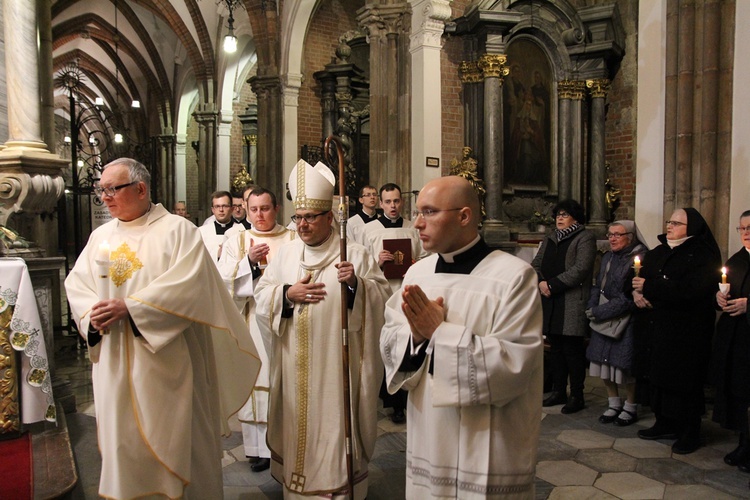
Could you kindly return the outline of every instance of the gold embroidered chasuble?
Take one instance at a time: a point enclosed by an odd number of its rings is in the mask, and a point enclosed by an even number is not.
[[[335,265],[339,260],[339,236],[334,232],[329,239],[318,247],[308,247],[299,238],[282,247],[259,281],[256,292],[258,324],[262,333],[272,345],[268,442],[272,452],[272,475],[284,485],[286,498],[311,495],[342,494],[347,489],[340,312],[340,286]],[[347,246],[348,260],[353,263],[358,282],[353,309],[349,310],[350,365],[355,479],[355,497],[362,499],[367,490],[367,465],[372,455],[377,434],[377,399],[383,371],[378,349],[378,338],[383,322],[383,312],[390,289],[376,262],[360,244],[351,243]],[[294,284],[307,274],[312,275],[312,281],[325,283],[326,299],[316,304],[295,304],[293,317],[282,319],[284,284]]]
[[[214,498],[222,493],[220,434],[229,432],[227,420],[247,399],[261,364],[242,317],[237,310],[205,248],[197,228],[183,218],[170,214],[160,205],[152,205],[150,211],[141,218],[128,222],[113,220],[94,231],[65,283],[73,315],[82,335],[87,337],[90,309],[99,300],[97,267],[94,260],[101,243],[107,242],[112,248],[107,286],[110,298],[124,298],[131,319],[142,336],[135,338],[129,320],[119,321],[90,351],[99,444],[102,455],[102,471],[99,494],[111,498],[129,498],[157,494],[175,498]]]

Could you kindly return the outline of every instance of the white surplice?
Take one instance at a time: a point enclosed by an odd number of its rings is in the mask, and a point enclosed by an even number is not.
[[[253,280],[253,270],[248,258],[248,250],[252,245],[266,244],[270,247],[266,259],[267,263],[272,262],[281,246],[293,240],[297,234],[278,224],[270,231],[262,232],[251,229],[247,230],[239,223],[227,232],[228,237],[223,246],[222,254],[219,260],[219,271],[238,308],[243,314],[262,361],[262,366],[251,396],[238,414],[241,423],[246,456],[270,458],[270,451],[266,443],[266,433],[268,409],[269,381],[269,365],[268,347],[264,346],[262,337],[255,318],[256,305],[254,289],[260,276]],[[241,229],[233,231],[237,226]]]
[[[284,487],[285,498],[345,493],[347,486],[347,476],[345,440],[341,326],[341,288],[334,265],[339,262],[339,236],[334,232],[329,239],[317,247],[309,247],[299,238],[282,247],[259,281],[256,291],[258,326],[272,344],[271,367],[271,389],[268,440],[272,453],[272,474]],[[389,287],[376,262],[360,244],[348,243],[347,260],[353,263],[358,282],[353,309],[349,310],[348,323],[354,458],[355,498],[363,498],[367,490],[367,466],[372,455],[377,434],[377,399],[383,371],[378,349],[378,342],[386,300],[390,293]],[[325,283],[326,299],[316,304],[296,304],[291,317],[282,317],[285,302],[284,285],[294,284],[310,273],[313,282]]]
[[[384,249],[383,241],[393,239],[409,239],[411,243],[412,261],[418,261],[430,254],[423,249],[419,236],[418,230],[413,227],[412,221],[403,218],[403,227],[385,227],[379,219],[363,226],[359,237],[364,241],[364,245],[377,261],[380,251]],[[400,288],[403,280],[393,278],[388,280],[393,292],[396,293]]]
[[[386,318],[380,341],[389,393],[401,388],[409,390],[407,409],[407,498],[533,498],[536,455],[541,417],[542,383],[542,314],[535,273],[527,263],[501,251],[494,251],[487,256],[468,274],[435,273],[437,254],[412,265],[405,277],[403,285],[418,284],[430,299],[444,298],[445,320],[436,330],[422,366],[414,372],[398,371],[404,358],[410,351],[410,328],[401,309],[402,295],[396,292],[387,303]],[[434,375],[428,374],[430,359],[434,357]]]
[[[99,495],[110,498],[129,498],[159,494],[172,498],[221,498],[223,494],[221,463],[220,434],[229,432],[227,419],[239,410],[249,396],[260,366],[257,352],[241,315],[237,310],[205,248],[197,228],[186,219],[169,213],[160,205],[153,205],[147,214],[133,221],[124,222],[114,219],[94,231],[65,283],[73,315],[82,335],[88,339],[91,307],[99,300],[99,277],[95,259],[102,243],[107,242],[111,249],[109,277],[105,282],[110,298],[124,298],[131,319],[119,322],[90,350],[99,446],[103,456]],[[134,336],[131,320],[141,337]]]

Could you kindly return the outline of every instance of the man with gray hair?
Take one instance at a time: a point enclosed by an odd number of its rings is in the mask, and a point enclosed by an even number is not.
[[[65,282],[73,318],[89,347],[102,469],[98,495],[107,498],[134,498],[154,495],[172,498],[221,498],[223,494],[220,435],[229,431],[227,419],[247,400],[260,367],[257,352],[245,325],[205,249],[197,228],[184,218],[169,213],[161,204],[150,203],[150,174],[143,165],[132,159],[117,159],[106,166],[95,190],[114,218],[94,231]]]

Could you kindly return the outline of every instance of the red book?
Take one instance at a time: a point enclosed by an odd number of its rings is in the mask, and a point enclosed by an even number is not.
[[[402,238],[398,239],[383,239],[383,249],[389,251],[394,257],[393,261],[384,263],[383,272],[387,279],[402,279],[406,272],[413,263],[411,246],[412,242],[409,238]]]

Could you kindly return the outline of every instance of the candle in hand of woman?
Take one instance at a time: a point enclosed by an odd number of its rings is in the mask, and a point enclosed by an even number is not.
[[[726,267],[722,267],[721,272],[722,270],[722,274],[721,276],[722,280],[722,284],[726,284],[727,282],[727,271]]]
[[[639,256],[636,256],[634,259],[634,264],[635,276],[638,277],[641,266],[641,264]]]

